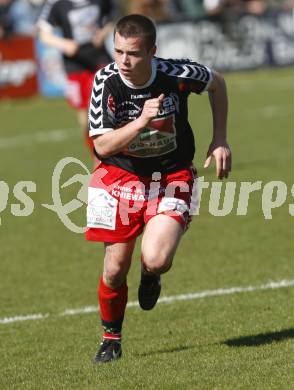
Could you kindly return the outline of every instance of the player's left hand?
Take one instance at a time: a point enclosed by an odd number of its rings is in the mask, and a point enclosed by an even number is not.
[[[110,22],[105,25],[105,26],[101,28],[97,28],[97,29],[92,39],[92,42],[94,46],[98,48],[102,46],[106,39],[108,35],[112,32],[113,26],[114,25]]]
[[[215,158],[216,166],[216,174],[219,179],[227,178],[231,170],[232,162],[232,158],[231,151],[229,146],[226,142],[220,143],[212,142],[209,147],[207,154],[207,158],[205,162],[204,167],[205,168],[209,167],[211,163],[213,157]]]

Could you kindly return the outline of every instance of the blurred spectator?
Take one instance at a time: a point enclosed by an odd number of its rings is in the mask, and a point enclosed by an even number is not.
[[[13,20],[13,29],[14,33],[18,34],[29,35],[33,35],[35,32],[35,24],[39,16],[44,0],[14,0],[10,12],[11,12],[11,16]]]
[[[294,0],[269,0],[270,5],[272,9],[273,9],[284,11],[294,11]]]
[[[235,15],[236,17],[246,13],[258,15],[263,13],[270,9],[276,9],[288,11],[294,9],[294,0],[130,0],[126,1],[120,0],[124,9],[125,13],[131,13],[138,12],[147,15],[153,15],[152,19],[165,20],[171,18],[175,20],[184,18],[188,19],[202,17],[206,15],[217,16],[225,12],[228,12]],[[157,16],[159,13],[160,17]]]
[[[208,14],[212,15],[216,15],[221,13],[225,7],[226,5],[226,1],[220,0],[203,0],[203,4],[204,8]]]
[[[0,38],[11,34],[28,35],[34,35],[34,26],[37,20],[41,10],[43,0],[0,0]]]
[[[208,14],[212,16],[217,16],[227,12],[228,11],[236,13],[242,13],[243,0],[203,0],[204,9],[206,10],[207,14]]]
[[[172,1],[172,2],[176,8],[177,12],[179,18],[192,19],[198,18],[202,17],[206,15],[206,11],[204,7],[204,3],[203,0],[176,0]]]
[[[264,0],[203,0],[204,7],[208,14],[212,16],[216,16],[220,15],[224,13],[230,13],[231,15],[236,17],[246,13],[258,15],[264,13],[268,6],[268,2]]]
[[[131,14],[141,14],[148,17],[152,18],[154,21],[159,22],[167,21],[172,19],[172,13],[169,7],[169,1],[165,0],[132,0],[129,2],[128,13]]]
[[[2,39],[6,37],[12,33],[13,29],[13,21],[11,17],[10,9],[12,5],[12,0],[0,0],[0,39]]]
[[[47,0],[41,13],[37,26],[38,33],[43,43],[58,49],[62,52],[67,80],[66,94],[69,103],[77,112],[79,122],[84,131],[85,138],[89,147],[93,152],[93,141],[88,137],[87,114],[93,79],[97,70],[113,60],[107,51],[105,45],[105,40],[112,31],[113,27],[112,20],[118,16],[118,11],[117,4],[109,0]],[[62,32],[62,37],[56,33],[56,27]]]
[[[243,0],[243,10],[246,14],[247,13],[255,15],[260,15],[264,13],[265,13],[268,8],[268,2],[263,0]]]

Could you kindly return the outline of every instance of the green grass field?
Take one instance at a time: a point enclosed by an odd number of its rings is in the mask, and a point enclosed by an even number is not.
[[[51,175],[58,161],[67,156],[77,157],[91,169],[91,162],[76,124],[74,114],[63,100],[45,100],[41,98],[0,103],[1,132],[0,137],[0,260],[0,389],[237,389],[294,389],[294,331],[293,308],[294,291],[293,244],[293,218],[289,213],[289,207],[294,201],[291,191],[293,183],[293,94],[294,68],[226,74],[230,100],[229,137],[233,152],[234,168],[229,181],[238,182],[233,211],[225,217],[212,216],[209,207],[210,189],[204,190],[200,210],[182,241],[171,271],[163,277],[162,297],[236,287],[257,287],[254,291],[218,295],[188,300],[174,300],[168,304],[160,303],[152,312],[143,312],[137,306],[127,308],[123,337],[123,358],[113,364],[94,366],[92,361],[101,332],[98,314],[94,312],[63,316],[65,310],[96,306],[96,286],[102,269],[103,245],[85,242],[83,235],[74,233],[65,227],[55,213],[40,205],[52,203]],[[195,162],[207,182],[216,181],[214,169],[203,170],[202,166],[210,139],[211,127],[208,97],[190,97],[191,121],[197,137],[198,151]],[[288,194],[283,205],[272,210],[272,219],[265,220],[262,209],[263,186],[272,181],[281,181],[287,184]],[[29,194],[34,203],[33,212],[27,217],[13,216],[14,204],[22,204],[12,192],[19,180],[36,182],[36,191]],[[250,195],[247,216],[237,216],[238,193],[241,182],[262,181],[262,189]],[[129,278],[129,302],[136,301],[139,276],[139,240]],[[61,191],[64,203],[75,198],[81,185],[74,184]],[[35,314],[48,315],[41,319],[3,323],[4,319]],[[73,221],[82,226],[85,220],[85,206],[71,214]],[[292,286],[270,289],[259,287],[273,281],[278,283],[283,280],[291,281]],[[63,175],[62,184],[74,174],[83,172],[80,167],[71,165]],[[1,180],[9,186],[9,195],[6,208],[5,187]]]

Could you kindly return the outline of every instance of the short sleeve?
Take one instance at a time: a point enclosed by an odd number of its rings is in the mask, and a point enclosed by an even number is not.
[[[206,90],[207,90],[212,80],[212,73],[210,69],[206,66],[192,61],[188,59],[182,59],[178,60],[174,59],[170,59],[166,60],[162,59],[157,59],[159,69],[169,76],[177,78],[177,81],[180,91],[188,93],[193,92],[200,94]]]
[[[207,90],[212,80],[212,74],[211,70],[207,66],[200,64],[196,62],[189,61],[182,64],[183,73],[179,76],[178,81],[179,89],[184,90],[188,92],[193,92],[197,94],[201,94]]]
[[[55,0],[47,0],[44,5],[41,12],[38,20],[37,25],[45,28],[49,25],[54,26],[59,26],[58,9],[57,10],[58,4],[59,3]]]

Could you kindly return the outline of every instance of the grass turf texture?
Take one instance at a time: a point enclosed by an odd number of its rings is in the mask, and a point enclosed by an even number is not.
[[[1,148],[0,178],[9,184],[10,192],[7,209],[1,213],[0,240],[0,293],[1,299],[0,318],[37,313],[49,313],[50,317],[42,320],[0,324],[0,389],[236,389],[286,389],[294,387],[294,360],[293,287],[216,297],[158,305],[153,311],[145,313],[136,307],[127,309],[123,337],[123,358],[114,364],[96,367],[90,362],[96,351],[96,343],[100,341],[101,331],[97,313],[63,317],[57,315],[66,309],[96,305],[96,285],[102,268],[103,248],[101,244],[87,243],[82,236],[68,231],[55,214],[40,205],[51,202],[51,176],[56,163],[66,155],[81,159],[90,169],[92,164],[83,145],[82,135],[77,128],[73,113],[63,100],[47,100],[37,98],[25,101],[0,102],[1,126],[0,142],[11,137],[44,133],[57,129],[72,129],[72,136],[58,142],[48,141],[27,143]],[[162,295],[173,295],[236,286],[261,285],[271,280],[294,279],[292,254],[293,218],[289,214],[288,205],[294,202],[289,191],[293,182],[293,91],[294,69],[288,68],[226,75],[230,99],[229,138],[234,154],[234,169],[229,181],[237,181],[237,190],[242,181],[262,181],[263,185],[272,180],[284,181],[288,187],[288,197],[284,205],[272,211],[273,220],[265,220],[261,208],[261,190],[251,195],[247,216],[236,216],[237,195],[232,213],[224,218],[210,215],[208,206],[210,190],[204,190],[199,216],[195,217],[190,229],[184,237],[177,253],[172,270],[163,277]],[[206,181],[216,181],[214,169],[203,171],[202,167],[211,134],[211,123],[207,95],[190,97],[191,122],[196,134],[198,150],[195,162]],[[37,192],[30,194],[35,206],[34,212],[28,217],[16,217],[11,214],[10,207],[12,203],[19,203],[11,191],[19,180],[31,180],[37,184]],[[137,245],[129,278],[129,301],[136,301],[139,278],[139,247]],[[64,192],[65,199],[74,199],[80,186],[74,185]],[[83,225],[85,209],[81,208],[74,213],[73,219]]]

